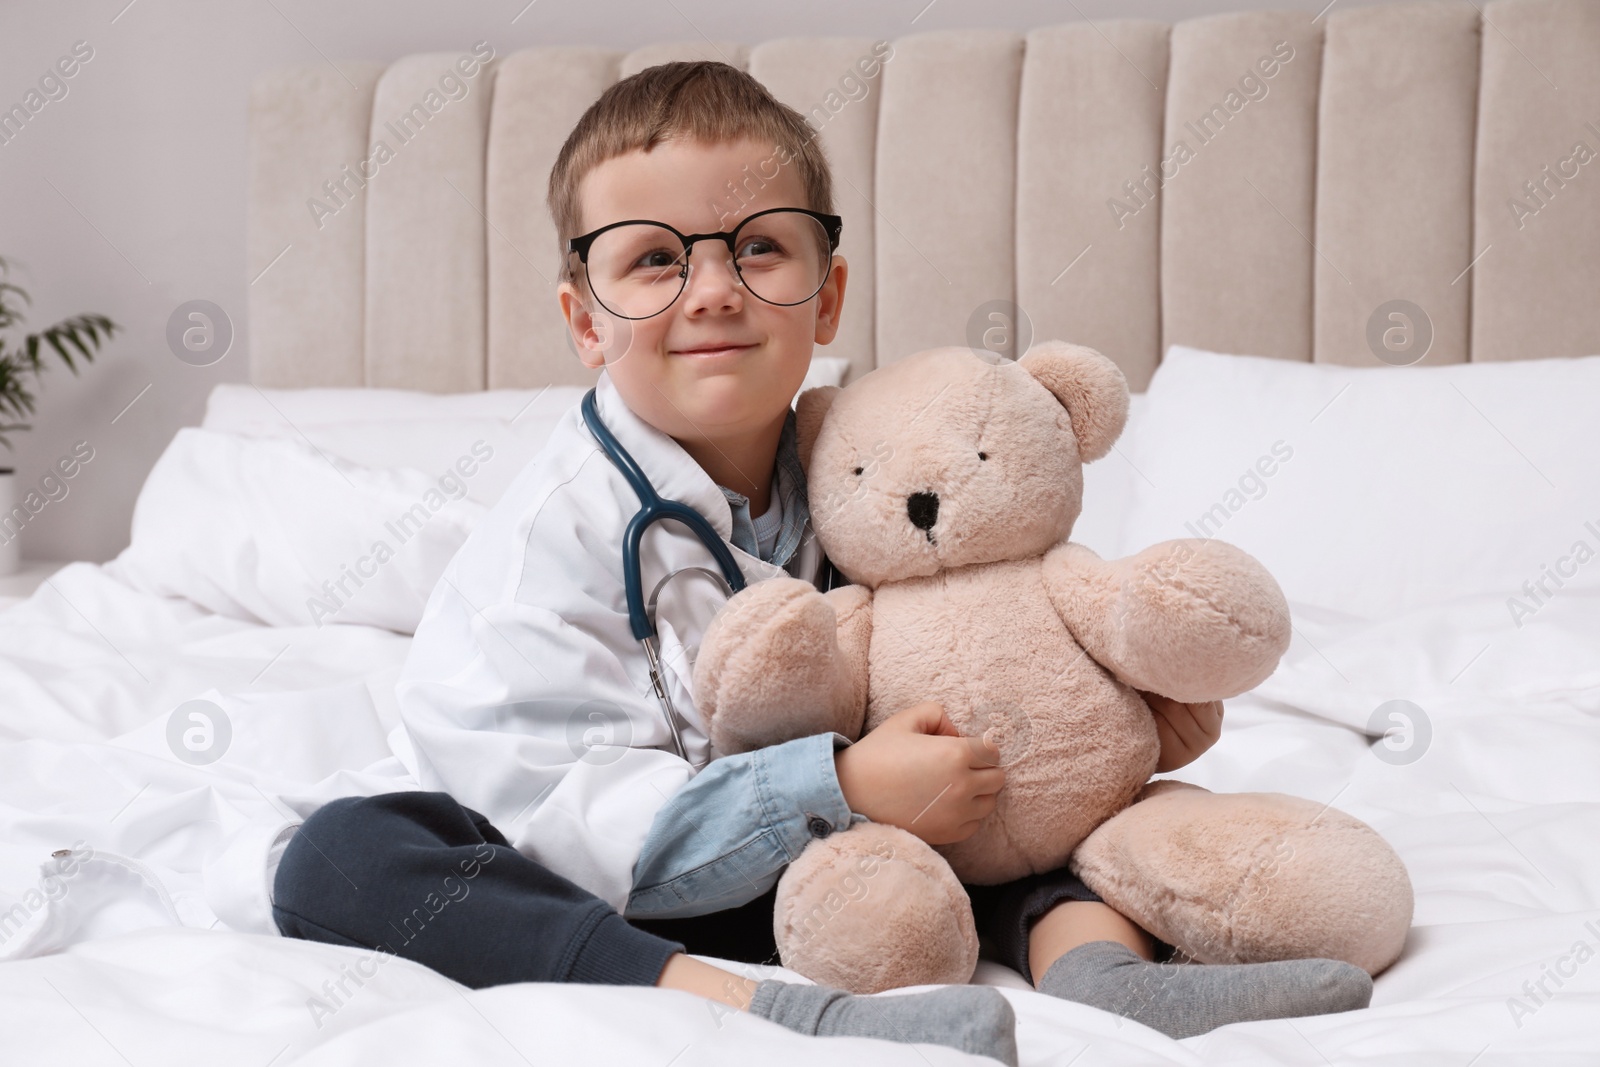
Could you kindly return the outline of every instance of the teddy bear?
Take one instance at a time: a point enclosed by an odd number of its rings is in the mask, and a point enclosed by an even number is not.
[[[980,948],[964,883],[992,886],[1068,864],[1105,901],[1195,963],[1229,963],[1315,957],[1341,959],[1376,974],[1399,957],[1414,902],[1405,866],[1375,830],[1330,806],[1280,794],[1219,794],[1171,780],[1151,782],[1160,749],[1154,717],[1140,690],[1194,703],[1238,696],[1271,674],[1291,640],[1290,612],[1279,586],[1255,558],[1218,539],[1174,539],[1112,561],[1069,539],[1083,503],[1083,466],[1108,454],[1128,419],[1128,384],[1114,361],[1087,347],[1049,340],[1013,360],[956,347],[927,350],[875,369],[847,386],[810,389],[796,400],[796,430],[815,536],[848,585],[821,592],[806,581],[781,577],[752,584],[731,598],[708,626],[691,669],[695,703],[717,754],[732,754],[832,730],[854,740],[909,705],[935,699],[963,735],[994,742],[1007,775],[993,811],[966,840],[934,848],[904,829],[868,821],[812,838],[778,883],[773,925],[782,964],[815,981],[860,993],[972,979]]]

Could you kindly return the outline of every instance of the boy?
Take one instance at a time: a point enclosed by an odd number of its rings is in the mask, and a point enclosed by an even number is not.
[[[476,890],[489,902],[448,912],[455,933],[407,942],[402,952],[472,986],[527,979],[666,983],[692,964],[699,991],[811,1031],[938,1041],[1013,1060],[1010,1007],[978,996],[954,1006],[904,998],[851,998],[815,987],[741,983],[678,953],[682,950],[749,962],[772,961],[772,887],[809,840],[869,819],[899,825],[935,845],[964,839],[992,809],[1005,777],[994,748],[961,739],[936,703],[908,707],[857,743],[824,734],[708,763],[711,751],[687,688],[692,652],[723,595],[693,567],[717,571],[710,552],[675,521],[651,525],[640,544],[641,589],[658,592],[662,680],[681,718],[676,732],[655,698],[648,660],[628,625],[620,542],[640,498],[574,409],[457,556],[434,591],[396,690],[420,783],[432,791],[340,800],[314,814],[286,851],[276,879],[275,914],[286,933],[361,944],[387,939],[385,907],[417,896],[454,863],[495,845]],[[789,402],[805,376],[813,346],[836,336],[847,280],[826,161],[805,122],[746,74],[721,63],[675,63],[652,68],[612,86],[578,122],[551,171],[549,202],[567,262],[558,297],[583,362],[604,370],[596,389],[598,415],[663,498],[683,501],[711,523],[749,582],[789,573],[822,586],[835,578],[811,536]],[[1043,991],[1116,1011],[1181,1038],[1230,1022],[1365,1007],[1371,982],[1361,970],[1328,960],[1207,968],[1155,964],[1153,940],[1063,870],[972,893],[980,924],[1010,964]],[[1221,704],[1189,707],[1149,695],[1161,728],[1163,771],[1195,759],[1220,732]],[[507,929],[541,942],[539,965],[509,949]],[[899,1016],[887,1025],[878,1013],[893,1000]],[[982,994],[982,987],[954,987],[939,994]],[[364,898],[353,883],[388,887]]]

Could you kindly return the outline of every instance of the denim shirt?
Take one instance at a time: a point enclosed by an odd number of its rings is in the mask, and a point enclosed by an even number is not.
[[[869,820],[850,810],[838,784],[833,755],[851,741],[836,732],[799,738],[776,746],[716,759],[672,796],[656,815],[634,870],[634,886],[624,912],[625,917],[664,918],[699,916],[740,906],[764,894],[811,841]]]
[[[799,460],[794,413],[792,408],[787,414],[780,436],[775,464],[775,483],[771,491],[777,498],[768,505],[781,503],[782,522],[772,557],[762,557],[759,551],[747,497],[727,487],[718,486],[729,502],[732,515],[733,532],[731,540],[735,546],[776,566],[785,566],[800,546],[809,524],[809,514],[805,476]]]
[[[624,913],[628,917],[670,918],[703,915],[743,905],[766,892],[809,842],[868,819],[850,810],[837,781],[833,755],[852,742],[839,733],[803,737],[776,746],[716,759],[671,797],[655,818],[634,869],[634,886]],[[783,506],[782,523],[770,562],[782,567],[796,552],[810,528],[805,478],[798,456],[793,410],[786,417],[776,456],[774,490]],[[733,544],[752,555],[759,555],[746,497],[720,485],[733,513]]]

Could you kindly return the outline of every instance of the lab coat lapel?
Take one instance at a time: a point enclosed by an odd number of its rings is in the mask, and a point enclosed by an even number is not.
[[[596,402],[601,419],[638,464],[661,497],[679,500],[701,513],[725,541],[732,537],[732,521],[726,498],[695,460],[671,437],[643,420],[626,405],[607,373],[602,372],[596,385]]]
[[[732,517],[727,499],[703,468],[671,437],[643,420],[626,405],[607,373],[602,372],[596,384],[596,404],[602,420],[622,445],[634,458],[662,498],[680,500],[703,515],[727,544],[748,581],[754,582],[785,574],[784,570],[750,555],[731,543]],[[690,540],[694,536],[675,524],[669,524],[676,534]]]

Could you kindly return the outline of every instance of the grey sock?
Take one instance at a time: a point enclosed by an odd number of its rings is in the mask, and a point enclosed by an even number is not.
[[[766,980],[759,983],[748,1008],[752,1013],[806,1035],[867,1037],[907,1043],[939,1044],[999,1060],[1012,1067],[1018,1064],[1014,1012],[1006,998],[995,988],[980,986],[950,986],[923,993],[889,996],[854,996],[830,987]]]
[[[1371,1002],[1372,982],[1365,970],[1337,960],[1311,959],[1239,965],[1161,964],[1146,961],[1124,945],[1110,941],[1095,941],[1076,947],[1052,963],[1038,984],[1039,991],[1113,1012],[1179,1039],[1195,1036],[1230,1023],[1333,1013],[1365,1008]]]

